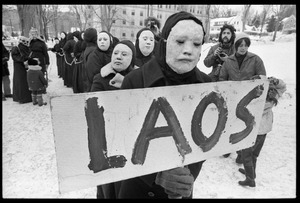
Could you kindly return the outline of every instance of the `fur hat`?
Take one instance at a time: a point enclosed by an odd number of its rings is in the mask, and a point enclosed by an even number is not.
[[[33,65],[31,66],[38,65],[39,65],[39,60],[36,58],[29,58],[28,61],[28,65]]]

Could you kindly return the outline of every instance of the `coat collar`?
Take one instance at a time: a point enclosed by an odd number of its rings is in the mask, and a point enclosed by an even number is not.
[[[160,67],[160,66],[155,57],[154,56],[148,63],[142,67],[143,76],[144,80],[144,87],[151,87],[159,81],[162,81],[162,83],[165,83],[165,77]],[[201,83],[203,82],[207,82],[203,75],[203,78],[202,75],[199,69],[196,66],[196,78],[197,82]]]

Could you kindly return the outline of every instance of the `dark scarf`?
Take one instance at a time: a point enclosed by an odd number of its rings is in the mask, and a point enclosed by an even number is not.
[[[195,83],[197,82],[196,73],[196,68],[198,67],[195,67],[189,72],[183,74],[179,74],[174,71],[167,65],[166,60],[166,40],[168,37],[171,30],[176,24],[178,22],[182,20],[186,20],[190,19],[195,21],[197,24],[201,25],[203,29],[204,35],[205,37],[205,32],[201,21],[193,15],[187,12],[181,11],[170,16],[165,23],[161,35],[162,38],[159,40],[158,45],[157,51],[155,51],[155,57],[158,62],[160,65],[162,71],[166,78],[169,85],[177,85]],[[203,40],[202,45],[204,42],[204,38],[203,36]]]
[[[240,55],[236,53],[235,56],[238,62],[239,70],[240,68],[242,63],[248,52],[247,51],[244,55]]]
[[[19,43],[18,46],[20,53],[20,54],[26,58],[29,57],[30,51],[29,47],[21,43]]]
[[[143,28],[137,33],[136,38],[135,46],[136,52],[136,59],[137,59],[141,60],[142,64],[145,64],[147,62],[152,58],[154,49],[153,50],[148,56],[143,55],[139,47],[139,39],[140,35],[143,31],[148,30],[152,32],[149,28]]]

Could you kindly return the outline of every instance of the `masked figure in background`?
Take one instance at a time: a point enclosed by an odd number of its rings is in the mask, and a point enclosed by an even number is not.
[[[221,67],[226,58],[231,55],[235,52],[234,46],[235,34],[236,29],[231,25],[225,24],[221,29],[219,36],[219,43],[211,47],[205,59],[204,60],[204,65],[209,68],[212,67],[212,70],[210,74],[209,72],[209,76],[213,79],[211,80],[215,82],[218,81],[220,70]]]
[[[136,65],[139,67],[141,67],[151,59],[154,57],[154,52],[153,54],[155,42],[154,35],[154,33],[148,28],[143,28],[137,33],[136,38],[135,46],[136,52]]]

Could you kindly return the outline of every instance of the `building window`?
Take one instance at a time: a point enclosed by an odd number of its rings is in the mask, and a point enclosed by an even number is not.
[[[126,25],[126,20],[123,20],[123,24]]]
[[[131,36],[133,39],[134,37],[134,33],[132,31]]]
[[[134,21],[133,22],[132,20],[131,25],[134,25]]]
[[[127,15],[126,14],[126,10],[123,10],[123,14]]]
[[[143,16],[143,11],[140,11],[140,16]]]
[[[135,11],[131,11],[133,12],[130,14],[135,15]]]
[[[122,33],[122,37],[126,37],[126,33]]]
[[[141,25],[139,26],[143,26],[143,21],[141,19],[139,24]]]

